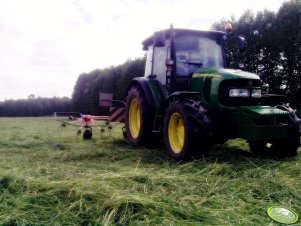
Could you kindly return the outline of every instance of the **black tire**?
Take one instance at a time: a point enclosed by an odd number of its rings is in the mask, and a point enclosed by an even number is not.
[[[93,138],[92,137],[92,129],[90,128],[85,128],[83,135],[83,139],[85,140]]]
[[[205,113],[205,109],[201,105],[189,102],[188,100],[178,100],[171,103],[168,108],[166,112],[165,120],[164,125],[164,135],[166,150],[171,157],[176,160],[185,160],[190,158],[193,156],[200,156],[206,154],[210,149],[211,145],[211,141],[210,122],[207,115]],[[172,125],[178,121],[178,127],[177,129]],[[170,130],[177,130],[176,134]],[[185,134],[183,138],[181,134]],[[179,139],[179,142],[176,140]]]
[[[126,133],[126,137],[128,141],[136,146],[148,145],[152,142],[154,142],[152,138],[153,138],[152,128],[154,121],[154,109],[149,105],[143,92],[139,87],[134,86],[129,89],[128,94],[126,101],[126,109],[125,107],[126,112],[125,119]],[[135,101],[139,109],[140,117],[140,123],[135,123],[134,124],[138,125],[139,124],[139,128],[133,129],[133,125],[134,120],[130,117],[130,113],[132,105]]]

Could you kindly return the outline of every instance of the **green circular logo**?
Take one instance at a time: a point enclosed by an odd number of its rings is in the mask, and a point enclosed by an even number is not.
[[[268,207],[267,213],[270,218],[277,222],[285,224],[293,224],[297,222],[298,220],[298,216],[294,211],[281,207],[270,207],[269,209]]]

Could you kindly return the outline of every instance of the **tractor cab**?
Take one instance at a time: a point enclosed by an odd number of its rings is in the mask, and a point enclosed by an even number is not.
[[[143,42],[143,49],[147,51],[146,67],[144,76],[150,78],[156,78],[162,85],[167,87],[169,93],[179,91],[188,90],[189,82],[193,74],[200,69],[205,68],[225,68],[224,45],[224,41],[226,38],[226,34],[218,31],[200,31],[184,29],[169,29],[153,33],[155,34]]]

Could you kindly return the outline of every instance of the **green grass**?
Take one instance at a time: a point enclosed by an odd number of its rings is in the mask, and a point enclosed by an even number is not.
[[[169,159],[162,148],[156,149],[134,148],[123,141],[120,127],[115,129],[111,139],[100,139],[96,130],[92,141],[84,141],[75,137],[76,129],[68,127],[59,133],[59,124],[50,118],[0,118],[0,225],[7,225],[159,225],[279,225],[267,217],[266,211],[269,206],[279,205],[291,208],[301,215],[301,155],[294,158],[278,160],[250,155],[248,145],[242,140],[233,140],[223,145],[216,146],[209,157],[182,163],[178,163]]]

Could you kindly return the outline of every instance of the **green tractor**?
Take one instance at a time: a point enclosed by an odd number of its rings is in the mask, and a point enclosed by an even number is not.
[[[261,95],[261,81],[258,75],[235,69],[226,69],[225,55],[228,32],[212,31],[202,31],[183,29],[176,29],[172,28],[156,32],[150,37],[143,41],[143,49],[147,51],[146,64],[144,77],[137,77],[131,81],[128,91],[125,120],[126,124],[126,137],[134,146],[151,145],[158,142],[164,137],[166,149],[169,155],[176,160],[181,160],[205,154],[213,144],[223,143],[229,139],[242,138],[249,143],[251,151],[255,153],[282,156],[293,156],[297,154],[297,150],[300,145],[300,121],[295,112],[286,102],[282,96],[276,95]],[[237,37],[237,45],[244,49],[246,42],[242,37]]]

